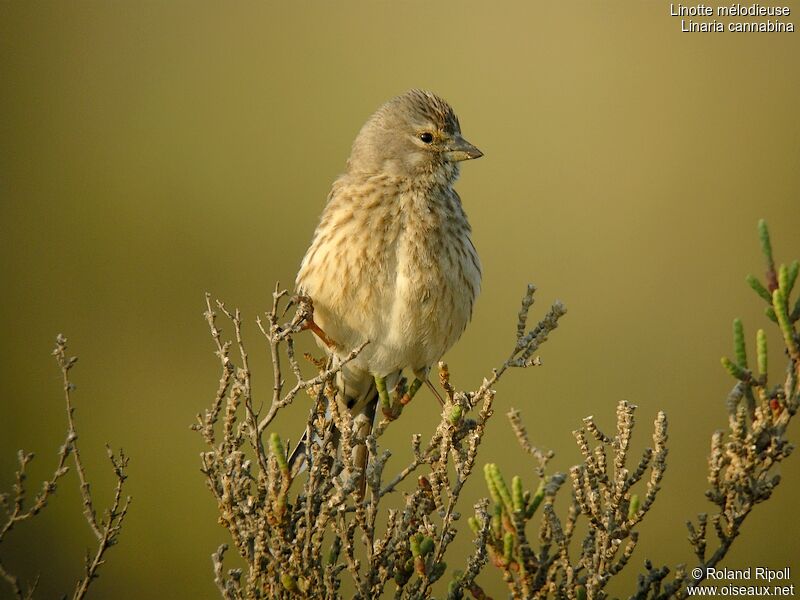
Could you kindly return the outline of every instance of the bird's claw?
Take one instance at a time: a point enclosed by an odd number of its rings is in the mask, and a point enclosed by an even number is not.
[[[327,335],[321,327],[314,321],[314,308],[312,299],[308,296],[302,295],[296,295],[291,299],[291,303],[296,303],[298,306],[297,312],[293,320],[293,324],[297,331],[301,331],[310,330],[323,342],[328,349],[333,351],[339,347],[337,343]]]

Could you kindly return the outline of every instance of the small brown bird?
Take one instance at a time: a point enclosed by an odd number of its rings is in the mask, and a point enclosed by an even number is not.
[[[385,401],[405,368],[416,378],[408,390],[411,397],[427,379],[430,369],[460,337],[471,315],[481,282],[481,268],[462,203],[453,186],[459,174],[459,162],[483,156],[480,150],[462,138],[458,119],[449,104],[431,92],[414,89],[388,101],[371,116],[355,139],[345,173],[334,182],[319,224],[296,278],[297,291],[312,298],[315,322],[329,340],[321,345],[338,360],[365,341],[369,342],[356,359],[345,365],[338,381],[343,403],[356,416],[380,395]]]

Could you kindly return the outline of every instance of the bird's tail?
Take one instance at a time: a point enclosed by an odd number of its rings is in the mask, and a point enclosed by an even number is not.
[[[348,411],[354,418],[352,454],[353,467],[361,472],[361,486],[363,492],[365,481],[363,477],[369,458],[365,441],[372,429],[379,402],[378,394],[374,377],[365,371],[345,365],[337,374],[337,387],[339,392],[337,399],[340,411]],[[294,476],[302,472],[306,467],[309,458],[310,446],[306,431],[288,458],[290,473]],[[400,377],[400,371],[386,376],[387,388],[393,390]],[[332,424],[334,447],[339,450],[341,433]],[[330,408],[325,412],[328,419],[332,418]],[[313,441],[319,444],[321,440],[317,438]]]
[[[352,431],[353,439],[351,446],[351,458],[353,470],[359,473],[360,480],[358,486],[363,497],[366,484],[365,475],[367,462],[369,458],[366,443],[366,438],[371,432],[374,422],[378,401],[378,393],[374,391],[373,396],[367,400],[361,413],[354,418]],[[311,447],[313,443],[319,447],[323,444],[318,433],[314,432],[312,444],[308,439],[308,430],[305,430],[288,459],[289,471],[292,478],[303,472],[309,465],[309,461],[315,459],[332,460],[334,456],[311,456]],[[341,434],[335,424],[330,423],[333,446],[337,454],[341,443]],[[330,410],[327,415],[330,419]]]

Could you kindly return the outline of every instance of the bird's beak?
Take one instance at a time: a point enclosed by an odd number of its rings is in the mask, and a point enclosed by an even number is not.
[[[452,162],[456,162],[460,161],[480,158],[483,154],[479,149],[467,141],[458,134],[447,147],[445,154],[446,158]]]

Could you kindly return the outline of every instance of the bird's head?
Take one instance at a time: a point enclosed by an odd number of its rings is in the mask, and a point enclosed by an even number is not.
[[[458,162],[481,157],[482,152],[462,137],[458,119],[450,105],[442,99],[428,91],[414,89],[392,99],[379,108],[363,126],[354,143],[348,163],[348,171],[352,173],[385,174],[400,177],[439,180],[443,183],[453,181],[458,175]]]

